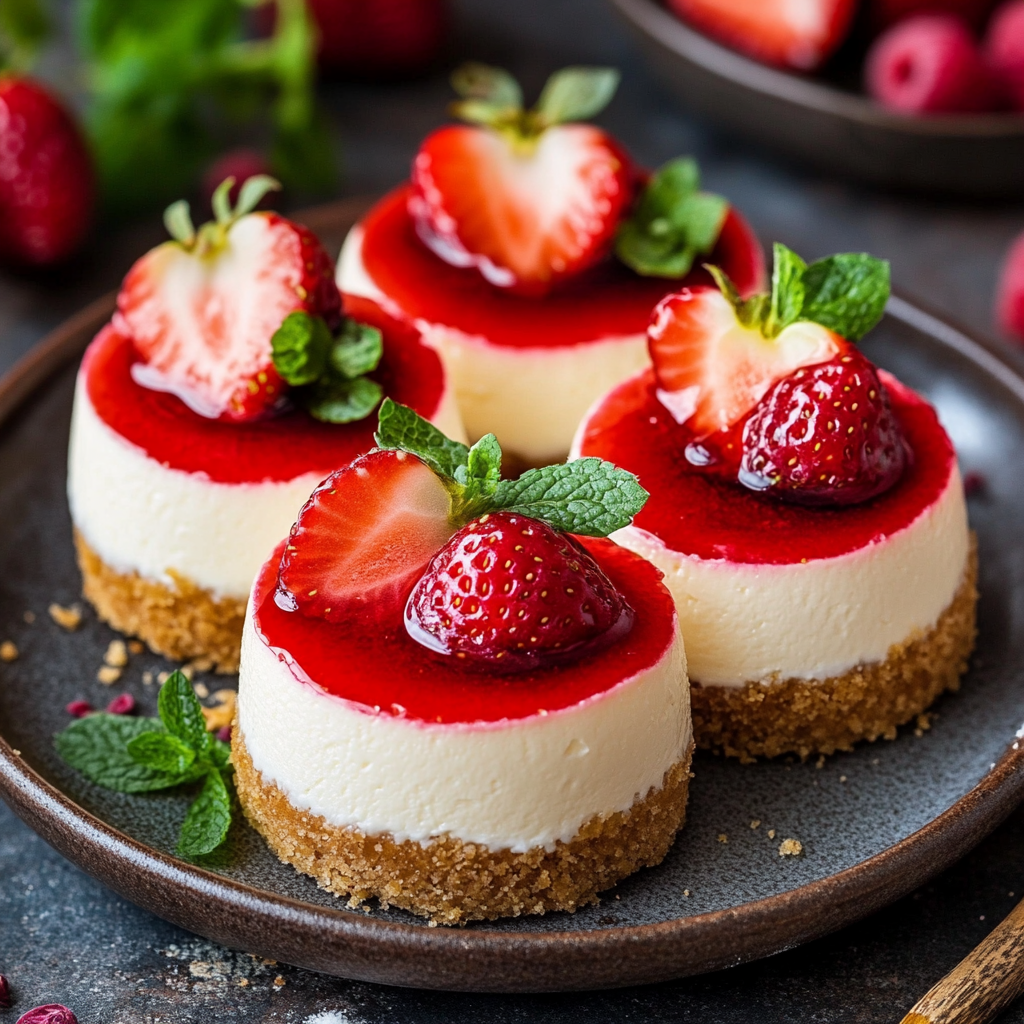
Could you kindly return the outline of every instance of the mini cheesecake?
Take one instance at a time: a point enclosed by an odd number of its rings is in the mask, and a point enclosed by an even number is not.
[[[257,571],[320,479],[373,447],[373,418],[343,425],[320,422],[298,408],[243,423],[200,415],[175,394],[139,384],[140,357],[131,338],[113,325],[104,328],[87,350],[77,381],[70,440],[68,493],[85,596],[114,628],[144,639],[154,651],[178,660],[207,659],[223,672],[236,670],[246,599]],[[372,303],[350,300],[347,313],[382,330],[385,356],[374,376],[386,391],[459,437],[462,429],[440,360],[410,325],[395,321]]]

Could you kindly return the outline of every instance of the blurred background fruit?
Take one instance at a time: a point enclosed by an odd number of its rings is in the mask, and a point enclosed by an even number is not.
[[[1004,262],[997,289],[995,314],[997,325],[1002,332],[1024,346],[1024,232],[1011,245]]]
[[[976,30],[981,28],[993,6],[994,0],[868,0],[868,23],[874,31],[883,30],[913,15],[923,13],[942,13],[955,15]]]
[[[212,197],[218,186],[229,177],[235,178],[235,182],[229,193],[229,201],[232,206],[237,204],[242,184],[249,178],[258,175],[273,175],[273,169],[268,159],[260,151],[250,148],[242,147],[228,151],[217,158],[208,166],[203,175],[201,192],[204,208],[212,211]],[[281,193],[276,191],[269,191],[262,198],[256,209],[266,209],[279,205]]]
[[[990,22],[984,44],[985,54],[990,67],[1000,80],[1007,100],[1018,110],[1024,111],[1024,0],[1011,0],[998,9]]]

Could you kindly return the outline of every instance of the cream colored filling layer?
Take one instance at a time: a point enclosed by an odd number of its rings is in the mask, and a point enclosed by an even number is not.
[[[568,451],[578,423],[596,399],[649,364],[645,334],[608,337],[564,348],[536,347],[511,348],[491,344],[485,337],[469,335],[447,325],[416,321],[426,341],[440,353],[456,393],[465,428],[472,440],[492,431],[506,449],[534,464],[562,460]],[[337,283],[342,292],[371,298],[399,316],[402,311],[380,289],[367,272],[362,259],[362,228],[357,225],[348,235],[338,262]]]
[[[239,724],[252,760],[265,782],[277,784],[295,807],[322,816],[332,825],[354,828],[367,835],[391,834],[397,840],[425,841],[444,835],[517,852],[570,840],[591,816],[624,811],[653,788],[660,788],[665,772],[685,755],[692,738],[685,658],[679,634],[651,669],[573,707],[520,720],[464,725],[435,725],[375,713],[324,692],[313,683],[299,679],[287,653],[268,647],[254,626],[250,609],[243,632],[238,707]]]

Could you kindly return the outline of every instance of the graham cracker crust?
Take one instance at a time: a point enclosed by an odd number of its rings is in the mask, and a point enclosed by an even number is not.
[[[169,569],[175,587],[140,577],[137,573],[123,574],[109,568],[75,528],[74,539],[78,561],[83,577],[83,594],[95,608],[99,616],[116,630],[140,638],[156,653],[181,661],[204,658],[212,661],[217,672],[237,672],[246,601],[230,598],[219,598]]]
[[[952,601],[930,631],[892,646],[883,662],[858,666],[843,675],[820,681],[790,678],[782,681],[748,682],[742,687],[703,686],[691,680],[691,705],[696,746],[750,761],[759,756],[773,757],[787,752],[803,757],[850,749],[858,740],[895,739],[897,727],[920,715],[943,691],[958,689],[976,638],[977,552],[973,538],[962,583]]]
[[[323,889],[348,898],[350,908],[376,896],[384,908],[393,905],[430,919],[431,924],[450,925],[559,910],[572,911],[585,904],[597,902],[596,895],[639,869],[661,863],[685,821],[692,749],[666,773],[661,789],[651,791],[627,811],[589,819],[569,843],[559,842],[551,853],[540,847],[521,853],[493,849],[446,836],[426,844],[415,841],[397,842],[387,834],[371,835],[329,824],[322,817],[295,808],[275,784],[266,784],[251,760],[237,723],[233,731],[232,752],[237,792],[246,817],[282,861],[313,877]]]

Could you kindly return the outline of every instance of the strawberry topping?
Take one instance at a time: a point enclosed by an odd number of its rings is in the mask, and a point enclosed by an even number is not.
[[[846,505],[867,501],[892,487],[903,474],[911,454],[900,425],[892,411],[887,393],[872,364],[858,351],[851,348],[840,356],[815,366],[802,368],[775,385],[745,424],[739,481],[747,487],[793,502],[812,505]]]
[[[300,512],[282,558],[279,571],[278,602],[283,607],[337,623],[355,615],[380,620],[397,616],[411,589],[433,555],[454,532],[449,520],[450,499],[442,481],[420,460],[401,451],[376,451],[355,460],[351,465],[330,475],[314,492]]]
[[[507,511],[483,516],[461,528],[434,557],[410,596],[406,609],[406,627],[412,637],[430,649],[497,670],[517,671],[566,655],[575,655],[595,641],[608,642],[630,630],[634,612],[591,556],[575,539],[537,520]]]

